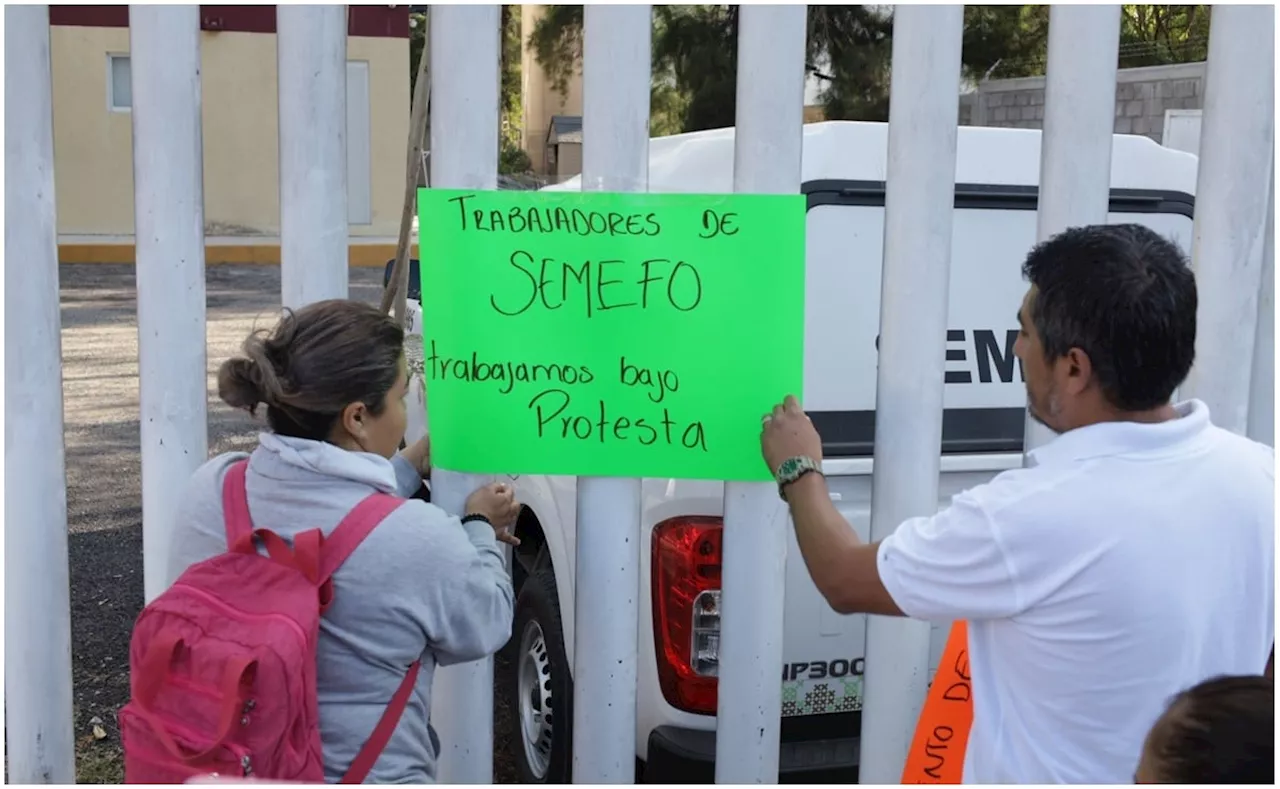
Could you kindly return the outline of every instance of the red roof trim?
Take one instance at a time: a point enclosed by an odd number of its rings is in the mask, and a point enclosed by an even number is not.
[[[247,32],[272,34],[276,32],[275,5],[260,6],[202,5],[200,9],[201,30],[212,32]],[[409,14],[407,5],[391,6],[378,5],[374,6],[349,6],[348,35],[366,37],[409,38]],[[90,6],[86,5],[50,5],[50,25],[119,28],[128,28],[129,14],[127,5]]]

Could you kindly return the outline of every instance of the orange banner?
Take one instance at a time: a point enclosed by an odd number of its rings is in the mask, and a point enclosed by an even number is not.
[[[903,772],[901,784],[961,784],[965,752],[972,721],[972,699],[966,622],[954,622],[919,719]]]

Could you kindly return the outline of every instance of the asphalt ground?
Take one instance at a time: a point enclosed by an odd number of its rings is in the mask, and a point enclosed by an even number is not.
[[[139,410],[135,272],[133,265],[86,264],[60,267],[66,463],[67,474],[75,731],[77,736],[77,781],[83,783],[122,783],[123,775],[116,714],[129,697],[128,650],[131,627],[143,603]],[[234,450],[249,451],[254,445],[259,426],[247,414],[227,408],[216,396],[216,372],[220,363],[234,354],[252,329],[272,326],[280,305],[280,267],[219,265],[207,268],[208,445],[211,455]],[[350,297],[376,303],[381,294],[382,269],[354,268],[350,272]],[[513,743],[498,735],[495,744],[495,780],[514,784]],[[511,690],[500,681],[495,689],[495,729],[509,731]],[[506,675],[506,655],[498,655],[497,676]]]

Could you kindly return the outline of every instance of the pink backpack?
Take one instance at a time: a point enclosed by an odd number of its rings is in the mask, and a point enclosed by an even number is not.
[[[333,599],[331,576],[367,535],[404,500],[376,492],[359,503],[326,539],[318,528],[298,534],[292,550],[277,533],[252,526],[245,489],[246,460],[227,470],[222,498],[229,551],[188,568],[173,586],[146,607],[135,622],[130,649],[131,700],[119,713],[126,783],[181,783],[192,777],[213,774],[322,784],[324,779],[316,688],[316,650],[321,616]],[[354,760],[341,783],[362,783],[388,742],[408,702],[421,666],[414,662],[371,735]],[[270,558],[257,554],[254,537],[264,542]]]

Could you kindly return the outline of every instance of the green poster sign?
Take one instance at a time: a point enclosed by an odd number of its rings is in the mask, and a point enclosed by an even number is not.
[[[750,480],[771,479],[758,449],[762,415],[789,392],[800,395],[803,363],[805,201],[801,195],[720,195],[424,190],[419,193],[425,372],[434,464],[463,472]]]

